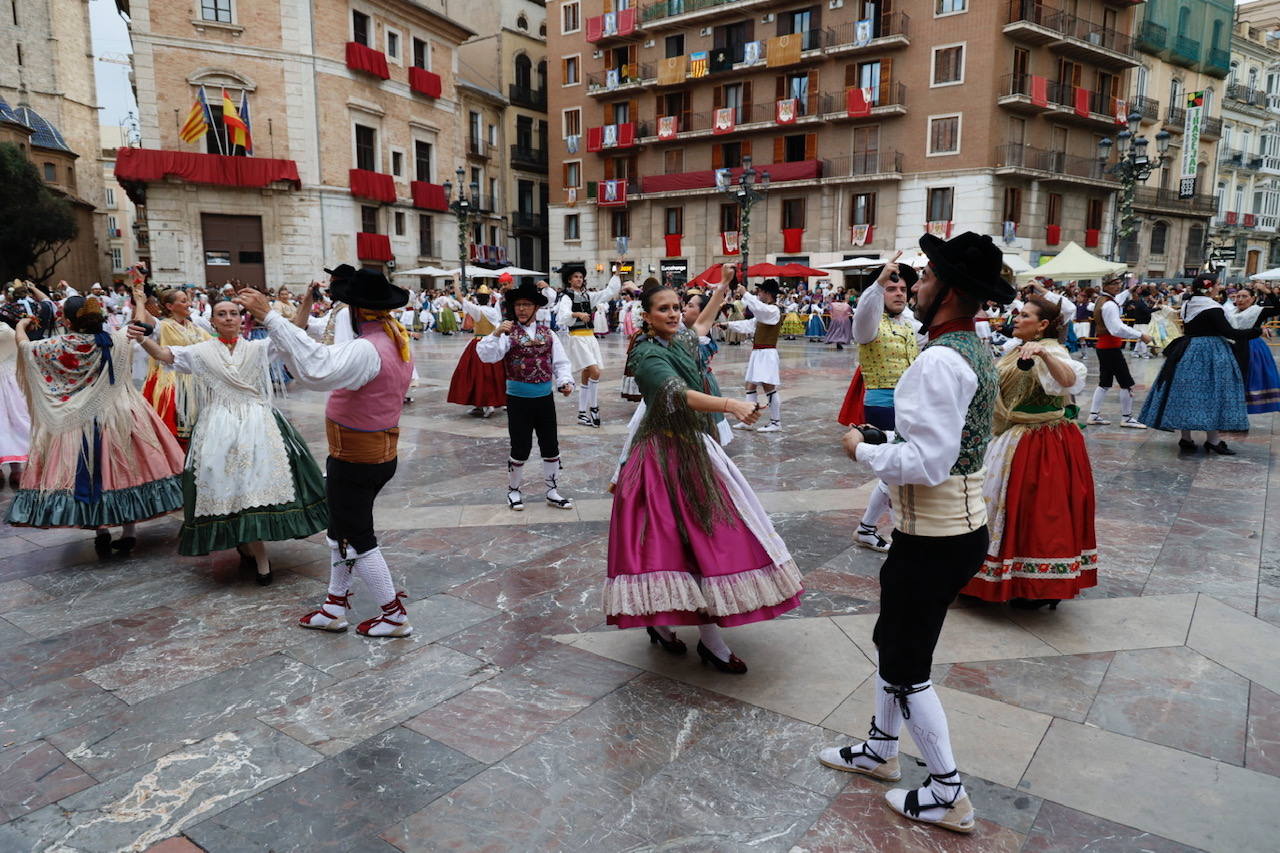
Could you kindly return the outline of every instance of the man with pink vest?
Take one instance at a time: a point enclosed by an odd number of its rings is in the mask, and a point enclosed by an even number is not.
[[[325,604],[300,618],[301,627],[336,632],[346,631],[352,573],[359,575],[381,606],[382,614],[357,625],[358,634],[375,637],[403,637],[413,633],[405,609],[378,544],[373,524],[373,504],[380,490],[394,475],[397,463],[398,423],[413,371],[408,334],[389,312],[408,304],[409,292],[391,284],[381,272],[360,269],[350,278],[335,281],[330,288],[334,300],[347,304],[355,338],[342,344],[322,345],[272,309],[264,297],[254,291],[241,291],[236,299],[267,327],[271,341],[302,388],[331,391],[326,410],[326,431],[329,447],[326,470],[330,519],[327,542],[331,551],[331,575]]]

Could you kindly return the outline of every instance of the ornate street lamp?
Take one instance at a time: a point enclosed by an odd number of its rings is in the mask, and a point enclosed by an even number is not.
[[[1121,185],[1113,221],[1109,260],[1119,260],[1119,242],[1133,234],[1139,219],[1132,213],[1136,184],[1147,180],[1155,169],[1162,167],[1168,159],[1170,134],[1162,129],[1155,136],[1157,147],[1157,157],[1153,162],[1147,154],[1148,139],[1137,133],[1142,116],[1135,111],[1129,114],[1127,128],[1116,134],[1116,141],[1105,137],[1098,141],[1098,161],[1101,174],[1115,176]],[[1113,146],[1116,154],[1116,162],[1109,163]]]
[[[449,181],[444,182],[443,187],[449,210],[454,214],[457,221],[459,255],[461,271],[461,285],[464,293],[468,288],[467,266],[468,246],[472,221],[476,215],[480,199],[478,181],[471,181],[470,186],[470,196],[466,196],[465,173],[460,166],[456,171],[458,195],[452,199],[453,183]]]
[[[750,211],[753,205],[763,200],[770,187],[770,176],[768,171],[758,172],[752,167],[752,158],[748,155],[741,158],[742,170],[736,186],[731,178],[725,181],[721,187],[724,192],[737,203],[740,209],[740,254],[742,258],[742,270],[744,284],[749,266]]]

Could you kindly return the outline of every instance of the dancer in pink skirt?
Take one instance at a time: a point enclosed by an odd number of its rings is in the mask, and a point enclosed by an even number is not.
[[[761,410],[751,402],[707,394],[695,334],[681,327],[681,306],[674,288],[662,285],[646,288],[641,297],[643,327],[629,360],[647,408],[624,463],[614,495],[604,605],[608,622],[621,628],[646,626],[651,642],[676,655],[687,651],[670,626],[698,625],[700,638],[697,650],[700,659],[726,673],[745,674],[747,667],[727,646],[719,629],[770,619],[798,606],[803,578],[748,483],[719,445],[712,413],[726,413],[747,424],[755,422]]]

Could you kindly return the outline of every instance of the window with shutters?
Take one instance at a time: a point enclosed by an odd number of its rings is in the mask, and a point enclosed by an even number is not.
[[[379,208],[377,206],[361,205],[361,230],[366,233],[378,233],[379,224],[378,219]]]
[[[581,161],[568,161],[563,164],[563,185],[567,188],[576,188],[581,187]]]
[[[1101,230],[1103,222],[1104,202],[1100,199],[1089,199],[1087,203],[1086,228],[1093,230]]]
[[[806,160],[806,134],[794,134],[782,138],[783,148],[781,161],[775,157],[775,162],[800,162]]]
[[[869,90],[869,101],[873,106],[892,102],[890,86],[891,80],[891,60],[887,58],[849,64],[845,69],[845,89],[856,87]]]
[[[951,114],[953,115],[929,116],[929,137],[928,156],[958,154],[960,150],[961,114]]]
[[[630,102],[621,102],[610,105],[609,109],[612,114],[612,123],[617,124],[623,124],[632,121],[632,111]]]
[[[575,55],[562,58],[562,86],[576,85],[580,83],[580,55]]]
[[[562,114],[563,136],[567,137],[572,136],[581,136],[582,132],[581,117],[581,108],[576,108],[565,109]]]
[[[569,34],[579,31],[581,27],[580,22],[580,3],[576,0],[571,0],[562,4],[561,11],[561,30],[562,34]]]
[[[684,131],[689,130],[689,121],[690,101],[688,92],[677,92],[658,95],[657,115],[661,117],[666,116],[675,116],[678,120],[679,130]]]
[[[1047,198],[1046,221],[1046,225],[1061,225],[1063,202],[1063,198],[1061,194],[1055,193],[1050,193]]]
[[[933,68],[931,85],[935,87],[963,83],[964,73],[964,44],[937,46],[932,51]]]
[[[636,161],[634,157],[613,157],[605,160],[604,167],[604,179],[609,180],[634,180],[637,176]]]
[[[928,221],[932,222],[945,221],[951,221],[953,217],[953,208],[954,192],[953,188],[947,187],[945,188],[931,188],[928,192]]]
[[[856,127],[851,131],[852,150],[851,174],[871,174],[889,170],[881,167],[879,147],[880,135],[880,127],[876,125],[861,127]]]
[[[876,192],[854,194],[851,201],[850,225],[874,225],[876,214]]]
[[[683,149],[671,149],[664,152],[664,174],[679,174],[684,172],[684,153]]]
[[[371,171],[375,171],[377,167],[376,162],[376,129],[356,123],[354,130],[355,136],[356,168]]]
[[[1019,187],[1006,187],[1004,191],[1002,222],[1013,222],[1017,226],[1021,221],[1023,190]]]
[[[719,108],[733,108],[735,112],[735,123],[742,123],[747,120],[745,114],[744,88],[746,84],[739,83],[725,85],[719,88],[721,95],[721,103]]]
[[[721,232],[732,231],[738,231],[740,226],[740,207],[736,204],[722,204],[720,207],[720,215],[719,219]]]
[[[352,41],[369,47],[370,19],[368,15],[358,11],[352,10]]]
[[[799,198],[782,200],[782,229],[803,229],[805,225],[805,199]]]
[[[613,210],[611,217],[611,237],[615,239],[621,237],[630,237],[630,220],[629,211],[625,210]]]
[[[667,207],[664,212],[664,234],[671,235],[684,233],[683,224],[683,207]]]
[[[778,14],[778,35],[803,34],[802,50],[811,50],[820,47],[820,37],[821,33],[820,18],[821,6],[813,6],[807,8],[785,12]]]

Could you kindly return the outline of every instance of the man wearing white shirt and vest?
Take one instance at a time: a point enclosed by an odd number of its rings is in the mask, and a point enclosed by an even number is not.
[[[1122,318],[1122,309],[1131,292],[1125,288],[1123,278],[1115,277],[1105,281],[1102,286],[1103,292],[1096,301],[1093,318],[1099,369],[1099,385],[1093,396],[1087,425],[1107,425],[1111,423],[1100,416],[1101,407],[1114,381],[1119,383],[1122,411],[1121,427],[1145,429],[1145,425],[1134,418],[1132,389],[1135,385],[1122,349],[1126,341],[1137,340],[1150,344],[1151,337],[1124,324]]]
[[[945,713],[929,677],[933,656],[949,605],[982,564],[989,539],[983,494],[984,464],[999,388],[991,353],[976,335],[974,315],[984,300],[1011,302],[1014,288],[1001,277],[1002,255],[989,236],[966,232],[947,242],[927,234],[919,242],[930,261],[915,288],[919,319],[930,340],[898,382],[895,393],[896,439],[888,444],[883,432],[869,425],[849,432],[843,441],[847,455],[870,468],[892,490],[895,527],[892,544],[881,572],[881,610],[873,635],[878,653],[874,714],[867,740],[847,747],[823,749],[818,757],[825,766],[890,782],[902,779],[897,756],[899,733],[906,724],[930,774],[921,788],[890,790],[885,796],[890,807],[908,818],[966,834],[975,828],[975,813],[958,775]],[[899,269],[891,262],[882,274],[882,282]]]
[[[753,319],[733,321],[723,324],[731,331],[752,335],[752,350],[747,363],[745,378],[746,400],[760,408],[768,407],[770,420],[766,426],[758,428],[757,432],[777,432],[781,430],[780,365],[777,343],[781,327],[781,311],[776,301],[781,289],[779,283],[773,279],[767,279],[758,285],[756,295],[739,288],[739,295],[745,307],[752,311]],[[766,397],[765,404],[758,403],[758,387],[763,387]],[[733,425],[735,429],[750,429],[750,425],[744,422]]]
[[[330,548],[331,571],[328,592],[324,605],[299,619],[301,627],[335,632],[346,631],[352,574],[360,576],[381,607],[381,615],[360,623],[356,632],[369,637],[402,637],[412,634],[408,616],[379,547],[373,523],[373,504],[379,492],[395,473],[397,462],[398,424],[413,368],[407,333],[389,312],[408,303],[408,292],[391,284],[379,271],[359,270],[353,276],[333,283],[331,290],[334,300],[346,303],[354,339],[331,346],[316,342],[302,330],[271,309],[266,297],[252,290],[242,290],[235,299],[263,323],[291,373],[303,388],[331,391],[326,408],[326,433],[330,450],[326,463],[326,489],[330,515],[327,542]]]
[[[567,330],[564,341],[574,374],[580,378],[579,392],[578,421],[579,425],[597,427],[601,425],[598,402],[598,383],[603,365],[603,360],[592,320],[595,309],[602,302],[607,303],[619,294],[622,280],[615,273],[603,290],[593,291],[586,288],[585,268],[579,266],[566,266],[560,271],[566,287],[556,306],[557,324],[562,331]]]

